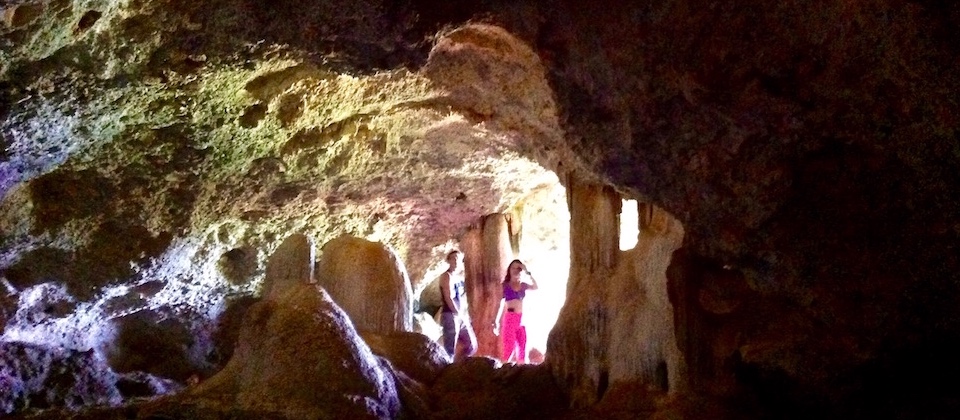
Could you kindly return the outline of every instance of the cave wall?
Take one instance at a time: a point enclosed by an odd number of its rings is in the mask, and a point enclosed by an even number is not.
[[[222,305],[207,292],[252,294],[262,281],[266,257],[289,231],[305,231],[322,242],[343,233],[368,234],[394,241],[414,272],[422,272],[433,247],[481,215],[498,211],[544,174],[532,164],[507,173],[523,183],[505,186],[487,175],[506,167],[488,159],[522,152],[561,174],[582,169],[623,194],[661,207],[682,222],[685,231],[674,291],[696,290],[712,276],[740,278],[755,305],[738,307],[734,317],[761,318],[753,324],[724,320],[735,340],[720,347],[738,357],[740,385],[770,392],[756,397],[771,406],[825,407],[879,400],[875,413],[956,408],[950,389],[937,388],[960,371],[953,357],[960,332],[957,279],[960,230],[957,49],[960,6],[946,2],[889,0],[850,1],[630,2],[306,2],[287,0],[268,5],[247,1],[149,1],[131,2],[17,1],[4,4],[0,44],[0,112],[4,150],[0,156],[0,268],[16,299],[3,299],[7,340],[52,337],[72,348],[93,348],[89,334],[103,322],[161,301],[177,303],[167,311],[195,323],[209,322],[207,310]],[[65,301],[91,316],[40,314],[28,320],[15,314],[21,301],[50,282],[62,281],[69,297],[36,304],[37,309]],[[571,268],[572,278],[609,277],[618,253],[605,241],[591,246],[593,265]],[[705,344],[685,341],[701,322],[687,297],[674,302],[683,352],[702,352]],[[481,25],[433,38],[440,28],[475,18],[501,26]],[[612,224],[611,210],[600,208],[595,217]],[[710,286],[708,294],[724,294],[728,286]],[[592,367],[583,381],[601,382]]]
[[[0,90],[3,154],[0,158],[0,278],[10,295],[3,298],[4,338],[81,349],[101,347],[109,321],[148,308],[182,320],[197,336],[197,352],[211,351],[218,324],[235,302],[262,294],[268,256],[292,232],[322,244],[345,233],[390,244],[418,282],[438,248],[481,216],[500,211],[531,189],[557,180],[537,159],[553,155],[537,151],[541,145],[562,144],[555,109],[543,69],[533,51],[501,28],[485,25],[456,29],[418,28],[412,6],[373,2],[344,4],[287,1],[269,5],[243,1],[192,3],[160,1],[127,2],[19,1],[3,5]],[[29,317],[15,315],[23,306],[67,308]],[[25,302],[36,291],[41,301]]]

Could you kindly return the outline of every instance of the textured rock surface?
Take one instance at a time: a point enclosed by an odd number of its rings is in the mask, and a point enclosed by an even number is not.
[[[359,336],[344,312],[337,307],[323,290],[314,285],[304,284],[275,300],[265,300],[252,306],[245,319],[233,357],[224,369],[212,378],[164,403],[147,410],[153,415],[174,415],[189,419],[190,415],[183,407],[193,407],[201,414],[239,412],[289,418],[393,418],[400,413],[400,402],[394,382]]]
[[[462,248],[465,254],[464,268],[468,295],[470,317],[478,340],[477,356],[488,356],[498,358],[502,356],[500,338],[494,335],[491,327],[495,320],[501,293],[500,282],[507,266],[513,258],[509,225],[510,216],[503,214],[494,214],[485,217],[461,237]]]
[[[526,366],[508,365],[502,366],[494,359],[482,357],[473,357],[453,364],[444,370],[431,390],[435,404],[433,414],[437,419],[490,419],[559,418],[568,412],[564,395],[546,366]]]
[[[84,349],[100,347],[100,332],[109,321],[147,308],[176,316],[195,333],[200,349],[211,348],[209,336],[229,301],[259,293],[267,257],[291,231],[323,243],[344,233],[391,244],[417,280],[438,247],[483,215],[504,211],[523,191],[554,179],[539,163],[565,177],[574,168],[612,186],[618,193],[658,205],[684,224],[684,249],[670,271],[679,346],[690,363],[691,382],[720,394],[734,392],[774,417],[805,411],[836,417],[921,417],[957,411],[955,383],[960,319],[957,309],[960,231],[957,45],[960,11],[955,3],[930,1],[741,1],[736,3],[579,1],[483,2],[278,1],[15,1],[4,3],[0,31],[0,268],[9,294],[3,338]],[[481,16],[490,24],[434,32]],[[590,378],[558,378],[567,389]]]
[[[409,278],[403,263],[392,249],[383,244],[349,236],[342,236],[324,244],[317,268],[317,283],[327,291],[333,299],[350,317],[357,329],[382,334],[412,330],[412,292]]]
[[[7,414],[33,409],[44,409],[54,407],[78,408],[88,405],[118,405],[122,400],[121,392],[117,387],[118,375],[91,351],[87,352],[79,352],[21,343],[0,343],[0,413]]]
[[[314,247],[309,238],[299,233],[286,238],[274,252],[267,264],[266,273],[262,295],[268,299],[279,299],[293,289],[298,289],[301,285],[314,282]]]
[[[442,370],[450,363],[449,356],[439,343],[430,340],[422,334],[406,332],[398,332],[384,335],[365,332],[361,336],[374,353],[389,360],[393,367],[403,372],[411,378],[427,386],[432,385]]]

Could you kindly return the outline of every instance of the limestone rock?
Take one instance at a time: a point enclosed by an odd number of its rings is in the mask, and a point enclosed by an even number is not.
[[[567,402],[561,390],[557,385],[548,367],[544,365],[501,365],[497,360],[484,357],[471,357],[455,363],[444,370],[431,390],[434,397],[434,416],[438,419],[489,419],[560,418],[562,414],[567,412]]]
[[[363,332],[361,336],[374,353],[389,360],[393,367],[403,372],[411,378],[418,381],[427,386],[432,385],[439,374],[450,362],[450,357],[440,345],[422,334],[409,332],[398,332],[385,335],[367,332]]]
[[[289,290],[297,288],[301,285],[313,282],[314,271],[314,263],[313,246],[309,238],[301,234],[297,234],[288,236],[271,256],[266,269],[266,276],[263,288],[263,296],[268,299],[277,299],[285,295]]]
[[[172,307],[189,314],[215,314],[228,294],[253,294],[265,275],[262,258],[293,230],[323,242],[346,233],[391,244],[418,279],[434,246],[456,236],[481,216],[501,212],[554,169],[561,178],[580,171],[624,196],[656,204],[683,223],[685,261],[678,265],[674,314],[684,356],[733,366],[711,367],[692,362],[695,375],[726,372],[714,389],[739,389],[781,417],[823,409],[831,417],[936,417],[956,411],[955,390],[939,387],[960,375],[959,348],[960,154],[956,151],[960,5],[946,1],[743,0],[734,3],[589,1],[384,2],[380,1],[154,1],[104,2],[10,0],[0,9],[0,283],[25,306],[9,311],[4,338],[33,333],[53,344],[85,349],[108,318],[144,308]],[[597,212],[595,235],[587,217],[578,214],[572,280],[605,282],[619,274],[609,202],[577,211]],[[596,342],[612,316],[597,299],[570,303],[586,309],[560,321],[573,327],[561,342],[568,350],[557,365],[576,366],[597,358],[585,344]],[[23,296],[52,283],[62,284],[73,298],[48,312]],[[604,366],[590,366],[562,381],[583,384],[589,400],[596,397]],[[164,286],[156,295],[129,293],[128,287],[154,281]],[[727,272],[738,281],[732,292],[723,278]]]
[[[113,319],[109,327],[103,334],[110,333],[98,350],[105,356],[107,362],[114,371],[122,373],[140,371],[183,382],[193,375],[202,373],[206,367],[191,354],[191,348],[195,346],[195,339],[188,327],[177,319],[152,310],[144,310]]]
[[[653,206],[641,206],[638,244],[630,251],[618,251],[618,225],[613,223],[619,214],[620,208],[617,195],[608,189],[580,180],[571,180],[571,221],[573,241],[586,241],[586,246],[575,246],[571,261],[572,275],[568,284],[568,298],[548,342],[551,366],[576,407],[586,407],[601,401],[608,390],[620,384],[638,383],[660,391],[683,389],[686,385],[686,368],[674,332],[673,306],[669,299],[667,283],[667,271],[673,252],[681,245],[683,229],[679,222],[664,211]]]
[[[506,268],[515,255],[511,247],[511,238],[509,228],[509,216],[499,213],[486,216],[462,236],[461,244],[464,254],[464,267],[470,318],[477,337],[478,345],[477,354],[498,358],[502,356],[501,351],[502,344],[500,337],[494,335],[491,325],[495,322],[499,303],[502,293],[502,282]]]
[[[349,236],[342,236],[324,244],[317,270],[318,284],[326,289],[332,298],[349,315],[357,329],[385,334],[400,331],[410,331],[412,327],[412,292],[409,277],[402,262],[387,245]]]
[[[401,408],[394,380],[359,336],[350,321],[322,289],[311,283],[289,288],[283,296],[259,302],[252,306],[245,319],[233,357],[221,372],[178,396],[146,410],[151,415],[182,412],[186,407],[193,407],[200,416],[237,411],[277,418],[395,418]]]
[[[119,378],[116,384],[117,388],[125,400],[131,400],[135,398],[154,397],[173,393],[183,389],[183,384],[141,371],[132,372],[119,374]]]
[[[122,396],[116,385],[119,377],[92,351],[83,352],[49,348],[40,345],[11,342],[0,342],[0,413],[9,414],[29,409],[42,409],[56,407],[78,408],[94,404],[117,405],[122,401]]]

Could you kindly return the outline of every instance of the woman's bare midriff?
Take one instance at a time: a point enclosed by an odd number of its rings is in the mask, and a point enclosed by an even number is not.
[[[517,313],[522,313],[522,307],[523,307],[521,299],[512,299],[514,300],[509,300],[505,302],[505,311],[511,311]]]

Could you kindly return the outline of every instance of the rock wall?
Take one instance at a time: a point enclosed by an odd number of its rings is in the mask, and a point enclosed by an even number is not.
[[[317,265],[317,283],[326,290],[334,300],[350,317],[357,329],[382,334],[412,330],[413,315],[412,292],[409,277],[403,264],[394,251],[387,245],[349,236],[342,236],[323,245],[321,257]]]
[[[620,388],[639,387],[664,393],[687,390],[686,365],[675,335],[674,306],[668,294],[667,271],[674,251],[681,246],[684,229],[675,218],[652,204],[640,204],[638,243],[632,250],[619,251],[621,196],[609,187],[573,175],[567,180],[571,220],[571,276],[568,282],[567,301],[549,338],[547,360],[575,406],[586,407],[601,401],[609,391],[617,396]]]
[[[321,243],[345,233],[390,242],[419,274],[432,250],[482,215],[497,213],[548,176],[545,170],[588,173],[625,196],[656,204],[680,220],[686,231],[674,289],[676,333],[694,372],[733,372],[733,384],[700,378],[707,388],[740,389],[774,416],[822,410],[830,417],[915,416],[955,411],[954,390],[939,387],[960,373],[958,291],[960,228],[960,157],[956,145],[960,5],[926,0],[688,2],[557,1],[452,3],[435,0],[342,2],[156,1],[110,2],[16,0],[3,4],[0,44],[0,281],[13,297],[0,301],[7,319],[3,338],[92,349],[108,321],[149,307],[183,319],[202,341],[230,299],[258,294],[267,257],[290,232],[304,232]],[[617,254],[606,233],[576,227],[587,249],[574,251],[573,282],[615,277]],[[561,341],[572,348],[601,336],[599,304],[586,301],[589,328]],[[585,385],[582,401],[594,400],[603,375],[599,364],[565,383]],[[612,226],[612,200],[594,211],[603,232]],[[570,366],[580,366],[579,351],[570,354]],[[460,27],[481,16],[486,23]]]

